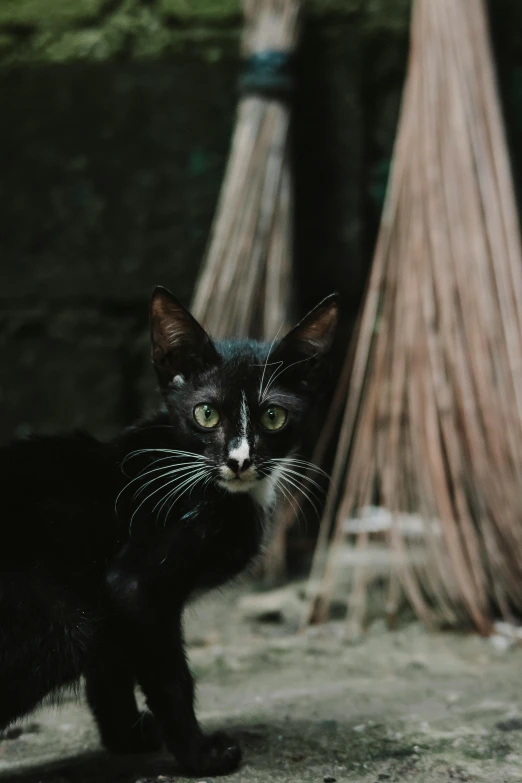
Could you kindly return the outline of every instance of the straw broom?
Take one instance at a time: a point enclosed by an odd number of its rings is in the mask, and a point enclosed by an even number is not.
[[[393,522],[380,536],[390,549],[388,612],[393,617],[403,591],[422,621],[472,625],[488,634],[494,614],[521,612],[522,603],[522,258],[514,195],[494,75],[483,0],[414,0],[410,57],[391,175],[368,289],[357,335],[349,389],[344,381],[345,408],[330,488],[310,578],[310,602],[304,623],[325,620],[339,574],[339,555],[350,515],[372,504],[389,509]],[[348,601],[349,617],[359,628],[363,625],[369,570],[363,566],[354,572]],[[400,516],[409,512],[421,515],[424,558],[414,558],[409,537],[401,530]],[[365,551],[375,534],[363,530],[356,535],[355,546]]]
[[[289,106],[286,100],[290,87],[290,58],[297,41],[299,0],[245,0],[244,5],[245,27],[242,50],[246,65],[243,81],[244,93],[239,103],[228,164],[211,233],[209,246],[196,287],[192,308],[193,315],[202,320],[214,337],[249,336],[272,340],[279,329],[283,333],[290,317],[292,277],[291,258],[292,185],[288,160]]]

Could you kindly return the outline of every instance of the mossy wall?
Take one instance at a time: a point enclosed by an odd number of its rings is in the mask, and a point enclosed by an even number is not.
[[[148,360],[146,317],[148,295],[154,283],[166,284],[188,303],[203,253],[224,170],[234,117],[241,17],[236,0],[0,0],[0,391],[0,439],[27,432],[83,427],[106,436],[141,412],[151,399],[154,383]],[[340,289],[349,315],[357,308],[371,255],[389,166],[407,53],[409,0],[309,0],[303,35],[294,118],[294,158],[296,178],[296,261],[302,309],[333,288]],[[495,0],[490,8],[516,172],[521,172],[522,143],[522,8],[517,0]]]

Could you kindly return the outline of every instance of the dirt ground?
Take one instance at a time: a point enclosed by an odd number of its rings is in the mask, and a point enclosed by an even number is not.
[[[187,628],[192,666],[199,684],[199,715],[206,728],[222,728],[241,737],[245,759],[239,771],[223,780],[251,783],[340,782],[375,783],[401,781],[436,783],[459,781],[522,782],[522,649],[499,641],[449,633],[429,634],[416,623],[389,633],[378,620],[363,639],[347,641],[342,620],[300,635],[293,634],[299,607],[290,590],[271,595],[244,597],[244,588],[218,595],[189,610]],[[164,783],[187,780],[177,773],[175,762],[167,756],[113,758],[99,749],[96,731],[84,704],[70,699],[59,707],[45,708],[34,714],[25,725],[0,741],[0,779],[29,783]]]

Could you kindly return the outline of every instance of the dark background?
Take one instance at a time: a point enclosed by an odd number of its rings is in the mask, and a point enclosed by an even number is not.
[[[109,436],[142,412],[153,400],[154,382],[148,359],[147,299],[154,284],[167,285],[188,305],[206,243],[226,161],[237,96],[240,17],[236,0],[0,0],[0,441],[15,435],[83,427],[100,436]],[[294,160],[296,191],[296,282],[301,312],[333,289],[342,291],[346,339],[364,287],[385,192],[407,55],[410,4],[405,0],[312,0],[308,5],[298,66],[299,85],[294,112]],[[522,3],[518,0],[492,0],[489,5],[495,53],[518,193],[522,184]]]

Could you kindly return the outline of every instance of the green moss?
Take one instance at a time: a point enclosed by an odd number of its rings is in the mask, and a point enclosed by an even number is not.
[[[0,0],[0,25],[45,25],[84,19],[92,19],[99,13],[103,6],[105,0]]]
[[[17,43],[8,36],[0,36],[0,62],[5,65],[78,62],[102,62],[123,58],[127,60],[153,60],[181,56],[192,56],[196,54],[199,59],[210,64],[219,62],[224,59],[237,59],[238,36],[232,32],[226,35],[204,34],[200,31],[180,31],[161,28],[154,32],[151,28],[145,29],[136,36],[131,29],[114,25],[102,28],[91,28],[83,30],[55,32],[47,31],[35,35],[30,42],[25,44]]]
[[[104,61],[117,54],[123,43],[123,38],[109,34],[105,30],[93,29],[63,32],[61,35],[48,32],[41,33],[35,37],[30,50],[33,59],[37,61],[45,60],[50,63],[69,62],[78,60],[99,61]]]
[[[306,6],[307,13],[313,16],[327,17],[332,16],[348,17],[361,14],[371,19],[382,18],[384,26],[403,26],[408,20],[411,0],[368,0],[363,4],[358,0],[309,0]],[[159,7],[161,12],[183,21],[225,22],[238,19],[242,13],[240,0],[159,0]]]
[[[87,20],[96,17],[106,4],[106,0],[0,0],[0,24],[37,25],[54,25],[77,20]],[[404,26],[408,19],[411,0],[368,0],[362,5],[360,0],[310,0],[307,6],[307,13],[324,18],[330,16],[343,17],[362,16],[384,27]],[[184,23],[201,23],[206,24],[235,23],[240,21],[242,13],[240,0],[157,0],[158,16],[174,17]],[[127,0],[121,4],[125,11],[140,6],[135,0]]]
[[[159,15],[152,9],[127,2],[116,12],[107,17],[103,25],[91,25],[78,29],[56,28],[45,26],[37,30],[30,38],[17,40],[15,36],[6,34],[0,38],[0,63],[4,65],[17,65],[33,63],[100,62],[118,59],[133,60],[157,60],[174,56],[195,56],[208,63],[217,63],[226,58],[238,59],[239,28],[218,30],[208,27],[172,28],[164,24]]]
[[[239,0],[159,0],[159,7],[161,12],[170,16],[175,16],[176,18],[188,21],[196,20],[208,22],[212,22],[239,18],[241,14],[241,8]]]
[[[0,62],[5,65],[42,62],[99,61],[114,59],[158,59],[199,47],[207,62],[217,62],[231,53],[236,58],[241,24],[240,0],[158,0],[158,4],[148,5],[136,0],[122,0],[110,14],[105,0],[0,0],[0,27],[16,26],[30,25],[35,28],[31,36],[19,38],[13,46],[9,40],[0,44]],[[359,0],[313,0],[308,7],[309,13],[325,19],[342,16],[352,21],[341,29],[335,23],[335,31],[345,39],[357,31],[359,35],[396,28],[404,29],[407,24],[410,0],[389,0],[385,6],[382,0],[370,0],[362,7]],[[219,38],[228,36],[231,46],[222,47]],[[169,19],[179,20],[179,25],[169,24]],[[325,25],[333,32],[334,24]]]

